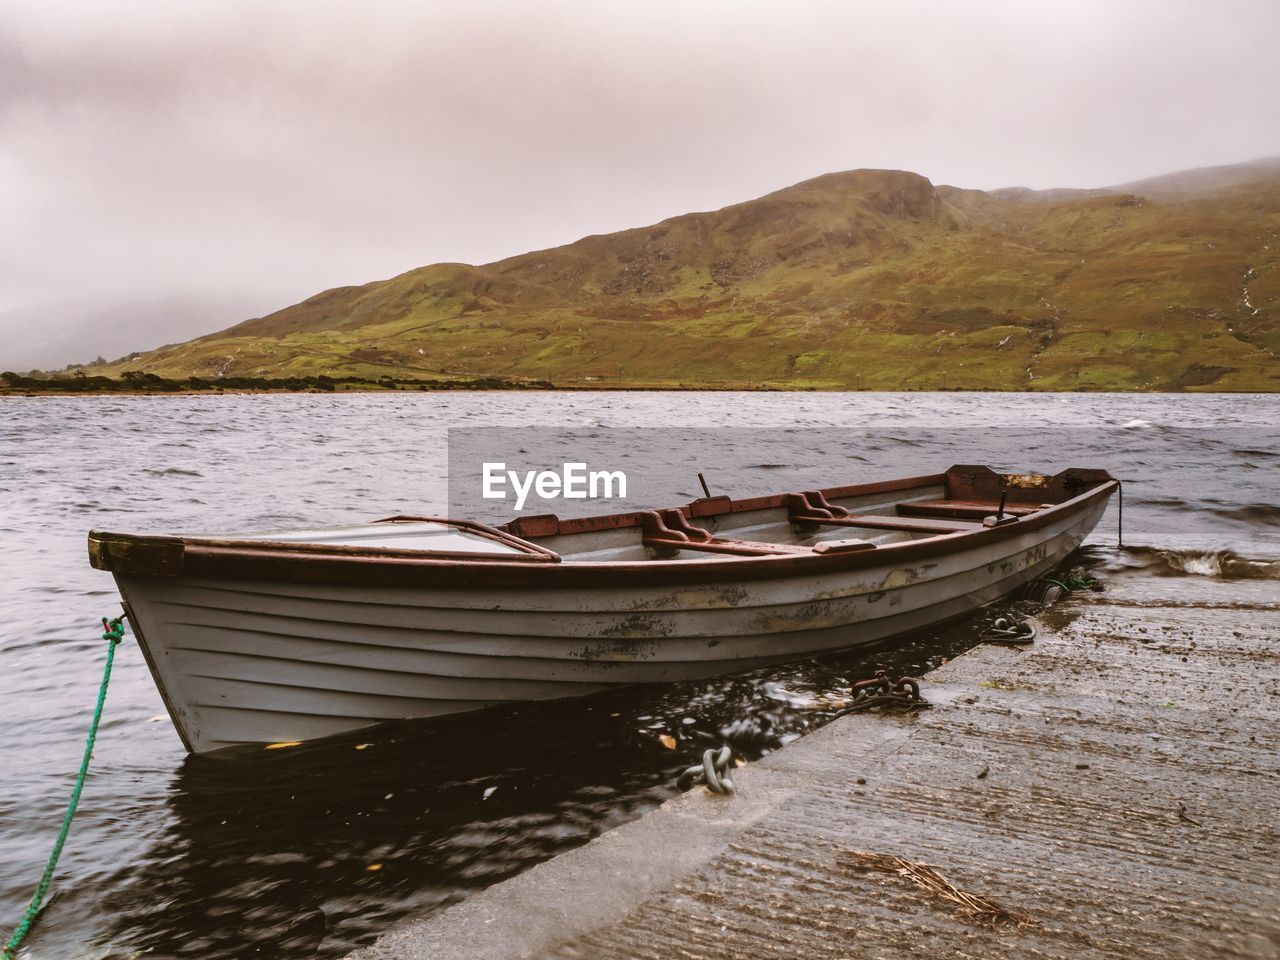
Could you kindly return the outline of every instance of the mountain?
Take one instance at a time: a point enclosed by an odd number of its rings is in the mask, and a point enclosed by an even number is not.
[[[1280,160],[1179,173],[1106,190],[980,191],[937,185],[909,171],[857,170],[820,176],[755,200],[479,266],[442,262],[364,286],[334,288],[283,310],[198,339],[88,371],[112,374],[139,369],[165,376],[380,375],[434,377],[477,375],[543,378],[560,385],[848,387],[881,388],[1280,390]]]

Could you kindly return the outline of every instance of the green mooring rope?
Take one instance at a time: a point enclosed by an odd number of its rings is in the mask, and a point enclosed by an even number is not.
[[[104,640],[108,641],[107,657],[95,709],[87,738],[83,757],[71,796],[54,846],[41,879],[21,921],[0,954],[1,960],[12,960],[37,919],[45,898],[77,808],[88,770],[109,684],[116,646],[122,641],[124,631],[122,616],[111,620],[102,618]]]

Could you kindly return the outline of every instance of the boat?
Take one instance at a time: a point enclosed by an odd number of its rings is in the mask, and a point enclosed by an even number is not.
[[[1054,475],[999,473],[985,466],[958,465],[938,474],[749,498],[706,496],[681,507],[588,517],[520,516],[500,526],[436,517],[394,516],[350,527],[227,536],[156,536],[90,531],[91,565],[114,575],[130,624],[184,746],[196,754],[244,745],[300,742],[400,719],[453,714],[503,703],[578,696],[625,684],[664,683],[727,674],[893,640],[969,613],[1056,568],[1095,529],[1119,483],[1102,469],[1069,469]]]

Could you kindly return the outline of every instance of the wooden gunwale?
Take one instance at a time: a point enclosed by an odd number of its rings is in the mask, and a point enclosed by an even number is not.
[[[131,571],[132,561],[117,565],[109,546],[112,541],[124,544],[154,543],[181,552],[180,569],[166,574],[218,579],[322,582],[495,590],[636,586],[679,586],[801,577],[837,571],[906,564],[995,543],[1043,527],[1109,497],[1119,484],[1108,478],[1076,496],[1011,523],[879,546],[875,549],[664,561],[654,560],[578,563],[547,562],[530,554],[499,559],[467,557],[413,556],[371,548],[334,549],[325,545],[174,537],[144,537],[90,531],[90,552],[96,566],[122,573],[150,574],[143,564]],[[942,484],[946,473],[885,482],[826,488],[821,492],[833,500]],[[640,526],[643,511],[558,522],[560,535]],[[716,499],[715,515],[783,507],[787,494],[732,500]],[[688,515],[701,516],[696,502],[680,509]]]

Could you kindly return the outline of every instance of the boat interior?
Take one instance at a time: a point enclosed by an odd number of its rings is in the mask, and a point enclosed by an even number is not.
[[[291,562],[304,556],[380,561],[518,562],[539,564],[676,563],[711,560],[729,562],[753,559],[871,551],[929,539],[939,540],[989,528],[1012,525],[1115,481],[1104,469],[1070,469],[1054,475],[997,473],[986,466],[953,466],[941,474],[740,499],[707,495],[682,507],[563,519],[551,514],[519,517],[499,526],[437,517],[395,516],[358,526],[236,535],[165,537],[89,531],[89,554],[95,568],[153,576],[175,576],[184,569],[184,553],[196,548],[206,556],[239,562],[247,556]]]
[[[796,492],[743,500],[720,497],[704,497],[684,507],[578,520],[562,520],[553,516],[518,518],[499,528],[556,553],[564,562],[679,561],[871,550],[897,543],[954,535],[996,525],[1009,524],[1077,495],[1084,488],[1037,475],[1000,475],[985,467],[954,467],[945,473],[891,482]]]
[[[952,536],[988,527],[1014,524],[1112,479],[1102,470],[1069,470],[1052,477],[1035,474],[1000,474],[984,466],[955,466],[941,474],[735,500],[726,496],[703,497],[683,507],[568,519],[547,515],[520,517],[498,527],[439,518],[395,516],[361,527],[242,538],[320,549],[483,560],[580,563],[643,561],[679,562],[873,550],[898,543]]]

